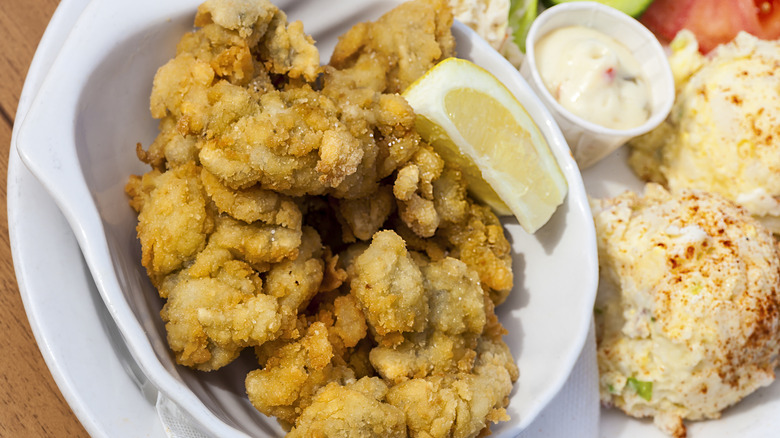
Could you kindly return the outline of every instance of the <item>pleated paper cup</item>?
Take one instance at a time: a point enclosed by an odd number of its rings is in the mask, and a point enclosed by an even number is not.
[[[550,111],[561,129],[580,168],[584,169],[594,164],[631,139],[655,128],[666,118],[673,104],[675,95],[673,77],[664,48],[649,30],[632,17],[611,7],[595,2],[584,1],[562,3],[546,10],[533,22],[528,34],[526,44],[526,56],[520,70],[522,74]],[[615,39],[628,48],[638,61],[650,89],[650,117],[642,125],[629,129],[611,129],[581,118],[562,106],[547,89],[537,68],[535,45],[541,38],[556,29],[575,25],[584,26],[601,32]]]

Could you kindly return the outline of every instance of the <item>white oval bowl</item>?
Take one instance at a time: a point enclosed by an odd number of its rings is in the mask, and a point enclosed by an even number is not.
[[[52,67],[22,124],[16,143],[23,162],[51,193],[73,230],[103,300],[141,370],[161,394],[185,412],[194,428],[217,437],[279,435],[283,432],[276,422],[255,410],[248,401],[243,384],[246,373],[257,366],[250,353],[217,372],[201,373],[176,365],[166,343],[164,327],[158,315],[162,303],[140,263],[140,246],[135,236],[136,215],[128,205],[123,189],[129,175],[143,173],[148,169],[135,156],[135,143],[149,145],[157,134],[157,122],[150,117],[148,100],[155,71],[175,54],[175,44],[184,32],[191,30],[197,0],[109,2],[95,0],[85,9]],[[513,437],[526,427],[562,387],[584,344],[590,322],[597,281],[597,260],[594,228],[579,170],[554,119],[514,68],[465,26],[456,23],[453,29],[457,39],[459,56],[475,61],[501,79],[527,109],[547,139],[567,179],[570,194],[548,224],[534,235],[527,235],[514,220],[504,221],[512,242],[516,284],[509,300],[497,309],[499,317],[510,333],[505,338],[521,369],[507,410],[512,420],[492,426],[494,436]],[[324,61],[335,45],[337,37],[358,21],[372,20],[398,3],[391,0],[326,2],[322,1],[279,0],[275,3],[287,12],[289,20],[300,20],[317,41]]]

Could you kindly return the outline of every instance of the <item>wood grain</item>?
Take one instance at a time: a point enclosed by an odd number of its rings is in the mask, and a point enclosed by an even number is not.
[[[53,380],[34,339],[20,297],[14,273],[9,243],[7,213],[7,171],[11,134],[21,91],[28,68],[39,41],[58,3],[56,0],[3,0],[0,4],[0,119],[0,171],[2,208],[0,215],[0,330],[3,334],[0,338],[0,437],[84,437],[88,435],[65,401]]]

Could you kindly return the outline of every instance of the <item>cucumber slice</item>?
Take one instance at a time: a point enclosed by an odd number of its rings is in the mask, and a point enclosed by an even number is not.
[[[649,6],[654,0],[595,0],[599,3],[601,3],[619,10],[633,17],[638,18]],[[543,0],[544,4],[549,7],[558,4],[574,1],[584,1],[582,0]]]
[[[538,10],[538,0],[511,0],[508,20],[508,24],[511,28],[513,32],[513,39],[522,52],[525,52],[525,42],[527,34],[532,22],[536,18]]]

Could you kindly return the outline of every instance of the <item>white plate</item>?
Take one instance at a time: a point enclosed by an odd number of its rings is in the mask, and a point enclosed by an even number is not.
[[[168,1],[142,0],[131,5],[94,1],[87,6],[35,99],[19,133],[17,146],[26,162],[54,196],[73,229],[100,292],[131,353],[154,385],[193,417],[202,428],[218,436],[276,434],[281,432],[276,422],[259,414],[246,400],[243,383],[247,370],[257,367],[250,355],[217,372],[203,374],[175,365],[166,344],[164,329],[158,315],[161,304],[139,263],[139,249],[134,230],[136,220],[122,191],[127,175],[147,170],[135,157],[133,143],[149,144],[156,134],[156,122],[147,115],[151,80],[156,69],[173,55],[176,40],[190,28],[196,2],[191,0]],[[506,224],[512,239],[518,283],[515,292],[497,312],[511,333],[505,338],[515,354],[521,372],[508,409],[511,419],[492,428],[497,436],[516,436],[561,389],[584,343],[590,321],[596,281],[595,238],[581,179],[560,133],[547,112],[516,71],[481,40],[469,40],[469,31],[455,27],[459,53],[493,72],[517,95],[550,143],[567,178],[570,195],[548,225],[531,237],[514,224]],[[356,22],[374,18],[395,5],[396,1],[356,1],[322,7],[323,2],[277,1],[292,19],[301,19],[327,55],[339,35]]]

